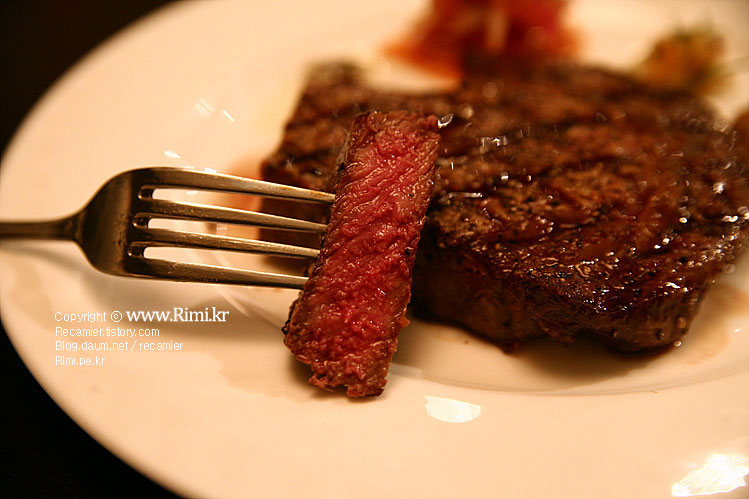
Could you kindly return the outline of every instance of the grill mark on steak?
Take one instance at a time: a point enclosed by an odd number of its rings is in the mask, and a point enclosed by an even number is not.
[[[455,115],[450,126],[442,130],[434,197],[431,203],[414,272],[413,302],[417,309],[445,321],[457,323],[512,350],[524,339],[545,334],[566,342],[578,334],[594,336],[624,352],[666,347],[685,333],[708,283],[743,249],[749,230],[749,165],[746,142],[715,119],[701,102],[684,93],[658,91],[613,72],[559,63],[534,64],[505,60],[472,64],[461,87],[441,94],[403,95],[370,89],[351,72],[343,79],[328,78],[323,84],[311,83],[294,116],[305,117],[288,125],[310,127],[333,114],[344,128],[352,109],[390,109],[395,106]],[[283,146],[276,154],[296,165],[278,176],[277,161],[263,166],[266,179],[311,187],[304,163]],[[314,165],[323,173],[315,178],[316,188],[331,190],[335,163]],[[335,102],[347,102],[344,114],[335,110]]]
[[[313,373],[310,383],[326,389],[345,386],[347,395],[354,397],[381,394],[401,327],[407,323],[404,315],[410,296],[412,271],[421,230],[434,185],[434,167],[439,139],[436,116],[426,117],[404,111],[386,113],[372,113],[356,118],[349,135],[342,172],[320,256],[311,269],[309,279],[284,328],[286,344],[300,361],[311,366]]]

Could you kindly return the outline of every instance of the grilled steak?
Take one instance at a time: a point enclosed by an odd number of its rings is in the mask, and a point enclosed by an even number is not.
[[[286,344],[300,361],[311,366],[313,374],[309,382],[323,388],[346,387],[348,396],[377,395],[382,392],[392,356],[396,349],[398,332],[407,322],[404,316],[410,297],[413,266],[420,234],[434,186],[434,167],[439,139],[436,117],[425,118],[420,115],[404,111],[386,113],[375,112],[355,118],[343,156],[342,172],[320,256],[311,269],[309,279],[284,328]]]
[[[435,187],[414,271],[413,302],[417,310],[443,320],[457,323],[512,350],[527,338],[545,334],[565,342],[580,334],[597,337],[621,351],[638,351],[667,346],[686,332],[705,290],[724,266],[734,260],[749,236],[749,164],[746,144],[733,130],[714,118],[699,100],[683,92],[659,91],[610,71],[564,63],[471,60],[463,83],[453,91],[418,95],[376,90],[363,83],[350,67],[332,66],[312,78],[289,122],[280,148],[262,165],[265,179],[324,190],[333,189],[336,157],[354,116],[362,111],[404,109],[441,116],[452,112],[452,124],[442,129]],[[285,212],[284,207],[270,203],[268,210]]]

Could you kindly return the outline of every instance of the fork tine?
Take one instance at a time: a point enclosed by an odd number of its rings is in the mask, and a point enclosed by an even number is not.
[[[150,277],[185,282],[194,282],[224,284],[249,285],[284,288],[302,289],[307,281],[306,277],[236,269],[224,267],[170,261],[136,256],[130,259],[128,271],[132,274],[136,274],[143,277]]]
[[[160,167],[155,167],[135,171],[143,177],[143,185],[146,190],[151,190],[169,188],[181,188],[238,193],[255,194],[267,197],[327,203],[332,203],[335,198],[334,194],[278,184],[223,174],[178,168]]]
[[[306,258],[317,258],[320,250],[304,247],[256,240],[252,240],[209,234],[202,234],[176,231],[167,229],[147,228],[138,228],[137,233],[138,240],[130,244],[135,254],[141,255],[145,247],[172,247],[235,251],[285,257]]]
[[[308,221],[255,212],[230,208],[212,206],[193,203],[178,202],[160,199],[148,198],[142,200],[142,210],[136,214],[136,219],[162,218],[248,225],[267,228],[325,233],[327,225]]]

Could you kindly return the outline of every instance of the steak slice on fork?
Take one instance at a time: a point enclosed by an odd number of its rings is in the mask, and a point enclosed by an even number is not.
[[[348,396],[355,397],[381,394],[400,330],[407,322],[404,316],[410,297],[412,272],[421,230],[434,187],[434,167],[439,141],[436,118],[403,111],[387,113],[374,112],[355,118],[342,155],[343,161],[329,224],[319,258],[310,270],[310,277],[284,328],[286,344],[299,360],[312,368],[311,384],[327,389],[344,386]]]

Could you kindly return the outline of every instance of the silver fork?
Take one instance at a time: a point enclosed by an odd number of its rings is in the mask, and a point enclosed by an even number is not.
[[[320,250],[290,245],[210,234],[149,227],[151,219],[167,219],[236,224],[269,228],[324,233],[327,226],[323,224],[243,210],[155,198],[154,191],[158,189],[182,189],[251,194],[282,199],[330,204],[334,198],[333,194],[227,175],[170,167],[154,167],[128,171],[114,177],[104,184],[84,208],[70,216],[55,220],[35,222],[0,222],[0,240],[17,238],[70,240],[78,244],[91,264],[100,271],[114,275],[193,282],[250,285],[301,289],[306,281],[306,277],[166,260],[147,257],[144,250],[150,247],[172,247],[223,250],[300,258],[316,258]]]

